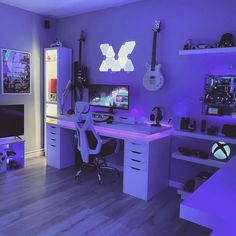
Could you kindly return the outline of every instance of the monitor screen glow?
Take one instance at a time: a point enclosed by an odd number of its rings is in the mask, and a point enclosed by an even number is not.
[[[89,101],[90,105],[94,106],[111,108],[128,110],[129,108],[129,86],[127,85],[109,85],[95,84],[91,84],[89,87]]]

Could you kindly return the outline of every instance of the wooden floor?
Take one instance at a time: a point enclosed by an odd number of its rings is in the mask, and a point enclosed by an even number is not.
[[[103,176],[103,186],[98,185],[95,172],[90,170],[83,175],[79,183],[74,181],[75,167],[68,168],[64,170],[58,170],[45,166],[45,158],[39,157],[37,158],[27,159],[25,169],[10,171],[4,174],[0,174],[0,236],[7,235],[11,236],[58,235],[68,235],[77,236],[81,235],[92,236],[150,236],[200,236],[209,235],[210,231],[188,222],[179,219],[178,215],[180,200],[174,189],[168,188],[153,199],[148,202],[143,201],[122,193],[122,177],[118,178],[114,175],[106,171]]]

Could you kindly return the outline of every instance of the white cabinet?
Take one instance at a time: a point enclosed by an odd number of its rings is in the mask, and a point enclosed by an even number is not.
[[[0,173],[8,171],[6,170],[8,169],[15,169],[24,167],[24,145],[25,141],[20,139],[14,138],[2,138],[4,139],[0,139]]]
[[[57,117],[62,111],[62,107],[63,91],[66,87],[69,80],[72,80],[72,51],[70,48],[58,47],[52,48],[46,48],[45,51],[44,63],[45,77],[45,111],[46,117]],[[69,96],[64,100],[64,112],[71,108],[71,100]]]
[[[147,142],[142,142],[135,140],[129,140],[125,141],[124,166],[124,174],[123,191],[128,194],[144,200],[149,200],[155,195],[166,187],[168,186],[169,167],[170,153],[170,136],[164,138]]]

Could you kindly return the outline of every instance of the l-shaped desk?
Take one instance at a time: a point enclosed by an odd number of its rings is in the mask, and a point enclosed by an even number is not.
[[[95,125],[95,128],[99,135],[124,140],[124,157],[123,192],[142,199],[147,200],[154,196],[164,188],[168,186],[168,179],[170,155],[170,140],[172,132],[170,128],[164,130],[161,127],[159,133],[157,128],[156,132],[150,134],[144,133],[134,129],[128,131],[118,126]],[[58,169],[66,168],[75,164],[75,151],[76,141],[74,136],[75,132],[75,124],[71,121],[52,119],[48,119],[46,124],[47,142],[46,146],[47,164]]]

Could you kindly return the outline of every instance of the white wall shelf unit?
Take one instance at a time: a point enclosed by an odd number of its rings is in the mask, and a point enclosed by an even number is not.
[[[224,166],[226,162],[216,160],[208,159],[202,159],[198,157],[194,156],[185,156],[177,152],[173,152],[175,153],[172,153],[172,158],[180,160],[187,161],[199,164],[213,167],[220,168]]]
[[[171,166],[171,170],[169,182],[169,186],[176,188],[182,199],[183,199],[192,193],[184,192],[183,187],[188,180],[193,179],[201,172],[205,172],[214,173],[218,169],[222,168],[226,164],[228,160],[221,161],[216,159],[211,153],[211,149],[214,142],[224,142],[229,144],[231,149],[231,158],[236,149],[236,139],[223,136],[220,135],[216,136],[207,135],[206,133],[185,131],[180,130],[176,130],[173,132],[172,141]],[[209,154],[209,159],[202,159],[196,156],[186,156],[179,152],[178,148],[182,146],[187,148],[191,150],[201,150]]]
[[[210,135],[204,134],[206,133],[194,132],[186,131],[176,130],[175,132],[174,130],[174,135],[177,136],[181,136],[185,137],[201,139],[211,141],[216,141],[216,142],[220,141],[225,142],[231,144],[236,144],[236,138],[231,138],[223,136],[217,135],[219,136]]]
[[[235,54],[236,52],[236,47],[230,47],[226,48],[213,48],[201,49],[185,50],[181,50],[179,51],[179,55],[183,56],[186,55],[199,55],[216,54],[228,54],[226,55]]]

